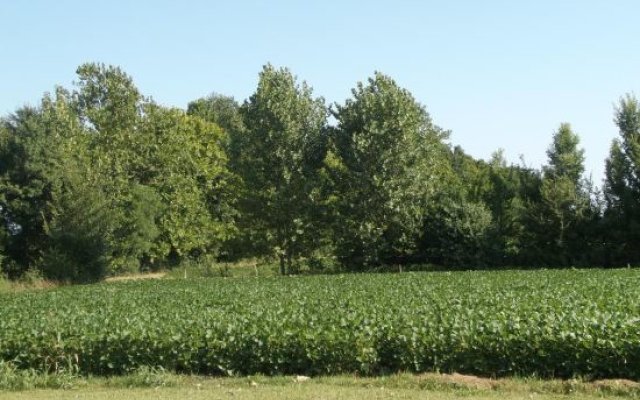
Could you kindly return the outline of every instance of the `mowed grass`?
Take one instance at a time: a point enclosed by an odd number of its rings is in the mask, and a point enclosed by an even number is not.
[[[210,378],[145,372],[122,377],[77,379],[69,381],[66,389],[46,389],[0,392],[0,399],[14,400],[23,399],[93,399],[97,400],[118,398],[135,400],[158,399],[326,399],[430,399],[438,400],[451,399],[561,399],[640,399],[640,384],[628,381],[606,381],[596,382],[523,379],[487,379],[470,376],[430,374],[415,375],[405,374],[376,377],[339,376],[312,378],[296,376],[267,377],[257,376],[242,378]]]
[[[640,269],[589,270],[359,274],[326,276],[137,280],[0,295],[0,360],[19,371],[68,372],[81,375],[108,376],[133,373],[143,367],[158,368],[177,373],[232,376],[257,374],[322,376],[339,374],[380,375],[401,372],[456,372],[490,377],[527,376],[598,379],[607,378],[640,378]]]

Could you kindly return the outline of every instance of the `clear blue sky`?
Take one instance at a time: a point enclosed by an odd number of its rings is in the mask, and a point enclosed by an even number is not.
[[[132,76],[140,89],[162,104],[183,107],[194,99],[214,91],[243,100],[254,90],[259,70],[265,62],[288,67],[301,79],[305,80],[329,102],[343,102],[357,81],[364,80],[377,69],[393,77],[425,105],[437,124],[452,131],[451,141],[476,157],[487,158],[498,148],[503,148],[508,159],[517,163],[521,153],[530,166],[539,167],[546,159],[545,151],[559,123],[569,121],[580,135],[587,155],[587,169],[599,185],[609,145],[618,132],[612,121],[614,103],[626,92],[640,93],[640,2],[636,0],[442,1],[278,1],[86,1],[8,1],[0,2],[0,113],[5,114],[24,104],[36,104],[44,91],[51,91],[55,85],[71,86],[76,67],[87,60],[119,65]]]

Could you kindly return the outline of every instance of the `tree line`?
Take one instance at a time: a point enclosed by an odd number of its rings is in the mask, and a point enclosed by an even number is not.
[[[14,278],[34,269],[51,279],[83,282],[145,269],[171,268],[187,260],[210,262],[255,257],[276,260],[283,275],[303,269],[365,271],[388,265],[433,265],[448,268],[627,266],[640,263],[640,106],[634,96],[621,97],[614,114],[620,135],[613,142],[606,163],[606,178],[601,191],[584,177],[584,152],[569,123],[561,124],[551,138],[547,163],[540,170],[507,162],[500,150],[488,161],[476,159],[447,143],[449,132],[435,125],[423,105],[392,79],[380,72],[356,86],[345,103],[328,105],[286,68],[263,67],[255,92],[241,104],[229,96],[215,94],[190,102],[186,110],[162,106],[140,93],[130,76],[117,67],[88,62],[78,68],[75,86],[45,94],[37,106],[23,106],[0,120],[0,257],[2,272]]]

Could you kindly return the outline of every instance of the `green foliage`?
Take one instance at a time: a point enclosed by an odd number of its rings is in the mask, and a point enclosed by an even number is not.
[[[579,138],[571,129],[569,124],[563,123],[554,135],[552,144],[547,152],[549,164],[543,168],[544,174],[540,188],[540,201],[530,206],[531,228],[530,240],[537,248],[538,255],[537,259],[546,266],[569,265],[579,264],[582,253],[589,251],[583,236],[589,218],[596,214],[591,212],[590,188],[582,176],[584,169],[584,150],[578,148]]]
[[[2,274],[4,273],[4,269],[3,266],[5,258],[4,251],[4,246],[6,242],[6,232],[2,229],[0,229],[0,276],[4,277]]]
[[[46,94],[38,108],[24,107],[2,122],[0,133],[0,215],[3,225],[0,250],[6,252],[8,260],[3,268],[14,277],[31,268],[39,268],[47,278],[74,281],[93,281],[107,275],[135,271],[141,268],[165,264],[168,259],[179,259],[190,254],[216,253],[222,244],[233,233],[233,191],[229,189],[232,178],[227,169],[227,158],[223,148],[227,140],[221,128],[200,118],[189,116],[180,110],[163,108],[142,97],[130,78],[118,68],[99,64],[85,64],[78,68],[78,81],[74,93],[58,88],[54,96]]]
[[[481,203],[472,202],[463,197],[464,196],[448,195],[438,195],[427,209],[425,215],[423,236],[420,242],[420,251],[424,252],[425,259],[432,264],[451,267],[480,268],[486,265],[489,234],[492,220],[490,211]]]
[[[229,168],[236,176],[241,174],[240,166],[235,163],[241,159],[241,153],[243,150],[243,143],[245,132],[245,128],[243,118],[240,112],[240,105],[231,97],[213,93],[207,97],[198,99],[189,103],[187,109],[187,114],[193,116],[200,118],[218,126],[224,131],[225,135],[221,141],[228,158],[229,164]],[[240,183],[235,179],[231,182],[237,191]]]
[[[579,149],[579,136],[573,132],[569,123],[562,123],[558,130],[553,136],[553,140],[551,145],[547,152],[549,162],[548,166],[544,169],[545,175],[551,177],[565,177],[575,185],[578,186],[584,171],[584,149]]]
[[[77,186],[59,194],[54,194],[51,202],[55,205],[50,218],[45,224],[44,231],[48,238],[42,257],[41,268],[46,278],[55,280],[79,282],[86,282],[97,281],[107,275],[110,255],[109,238],[113,233],[113,213],[103,199],[102,193],[94,188]]]
[[[75,96],[78,109],[83,117],[100,135],[103,143],[112,145],[114,151],[123,152],[119,155],[126,155],[126,149],[122,148],[126,141],[133,133],[131,129],[139,118],[143,98],[134,84],[132,78],[118,67],[94,63],[87,63],[80,66],[77,70],[78,80],[76,84],[78,89]]]
[[[640,262],[640,205],[640,105],[634,96],[628,95],[621,99],[616,110],[615,120],[620,132],[620,138],[613,141],[609,157],[606,162],[606,178],[604,192],[607,205],[605,224],[606,230],[605,240],[610,256],[607,261],[614,265],[629,263],[635,264]]]
[[[324,155],[324,133],[327,115],[322,98],[313,98],[311,88],[304,83],[298,84],[295,77],[286,69],[276,69],[268,64],[261,71],[257,90],[242,107],[241,112],[246,130],[236,145],[237,157],[232,163],[243,180],[244,188],[239,202],[241,232],[247,244],[252,243],[256,254],[276,255],[280,260],[282,274],[286,273],[295,268],[301,258],[308,256],[316,246],[317,234],[316,217],[319,193],[317,188],[316,177]]]
[[[0,172],[0,192],[3,197],[1,201],[6,209],[5,221],[13,224],[20,229],[5,233],[7,254],[11,259],[13,267],[9,272],[16,276],[30,267],[41,266],[42,256],[49,246],[46,225],[60,210],[58,200],[68,194],[77,183],[88,179],[91,170],[87,137],[72,106],[69,93],[62,89],[57,89],[55,96],[45,95],[39,108],[23,107],[3,123],[8,135],[4,150],[6,156]]]
[[[621,216],[631,212],[630,207],[632,204],[632,192],[628,186],[631,176],[630,165],[624,154],[619,140],[614,138],[610,150],[610,155],[606,162],[606,170],[605,197],[609,210]]]
[[[501,265],[501,258],[495,256],[496,251],[492,247],[496,236],[492,212],[487,206],[485,200],[493,188],[491,178],[493,170],[486,162],[473,159],[458,146],[448,153],[451,169],[443,180],[447,185],[439,185],[438,192],[429,203],[424,214],[424,227],[419,246],[420,261],[444,267],[480,268],[489,265]]]
[[[611,146],[611,152],[606,163],[606,178],[604,192],[607,208],[605,214],[605,241],[608,252],[608,262],[614,265],[635,264],[640,262],[640,132],[640,105],[635,97],[628,95],[621,99],[616,111],[615,121],[620,131],[620,138],[614,140]]]
[[[142,98],[129,77],[117,68],[88,64],[79,69],[80,82],[77,97],[79,106],[96,130],[96,157],[112,179],[108,184],[112,188],[111,197],[114,208],[122,210],[124,221],[128,222],[117,236],[125,241],[125,248],[118,252],[130,258],[145,259],[153,263],[170,256],[182,257],[191,253],[215,252],[232,230],[229,202],[227,160],[222,147],[226,142],[226,136],[220,128],[197,117],[188,116],[181,110],[164,108]],[[143,231],[132,232],[129,227]],[[142,190],[146,193],[135,193]]]
[[[187,110],[187,114],[199,117],[204,120],[215,124],[225,130],[230,137],[232,137],[237,134],[241,134],[244,129],[242,118],[240,114],[240,107],[233,97],[213,93],[210,96],[193,101],[188,104]]]
[[[109,375],[136,371],[144,367],[176,372],[211,374],[315,374],[451,371],[483,375],[534,375],[542,377],[640,378],[637,366],[640,362],[637,300],[640,288],[640,270],[623,270],[467,272],[339,275],[287,278],[138,281],[69,287],[48,291],[0,295],[0,360],[9,361],[19,370],[56,371],[62,368],[82,374]]]
[[[13,279],[34,269],[49,279],[90,282],[105,276],[208,260],[237,261],[245,257],[278,258],[281,273],[343,269],[364,270],[416,263],[435,263],[444,266],[518,266],[621,265],[640,263],[640,104],[631,94],[621,99],[614,116],[621,136],[613,142],[606,166],[607,177],[602,195],[584,178],[584,152],[569,124],[561,124],[548,150],[549,164],[538,170],[508,163],[500,150],[489,161],[477,160],[444,142],[448,133],[435,125],[423,106],[389,77],[379,73],[352,90],[352,98],[330,109],[286,68],[263,67],[255,93],[240,106],[232,97],[215,94],[190,102],[186,111],[162,106],[143,96],[129,76],[118,67],[90,62],[79,66],[74,90],[57,88],[35,107],[25,106],[0,120],[0,271]],[[335,119],[335,126],[327,125],[330,112]]]
[[[640,104],[634,96],[628,95],[621,99],[616,110],[615,121],[620,131],[621,139],[621,146],[625,156],[628,160],[632,173],[631,178],[636,182],[630,182],[632,186],[636,189],[638,188],[637,180],[640,179],[640,140],[638,139],[640,135]]]
[[[78,382],[77,377],[73,371],[68,371],[62,370],[51,373],[46,373],[33,369],[17,369],[11,362],[7,362],[0,360],[0,390],[12,390],[16,391],[21,390],[46,389],[70,389]]]
[[[540,254],[532,242],[530,235],[532,228],[530,214],[540,201],[540,191],[541,179],[540,172],[522,165],[508,164],[501,149],[495,152],[490,161],[477,160],[466,154],[457,146],[449,155],[453,172],[443,181],[447,183],[441,186],[441,202],[447,205],[442,208],[461,208],[457,213],[449,213],[455,224],[463,224],[467,217],[479,223],[474,229],[466,232],[482,232],[476,228],[482,227],[487,219],[482,216],[488,210],[490,218],[490,224],[482,234],[484,247],[476,240],[481,238],[473,235],[464,240],[471,240],[476,248],[465,255],[467,265],[496,267],[512,265],[535,266],[539,261]],[[445,239],[440,253],[447,254],[447,249],[458,248],[458,244]],[[454,226],[442,220],[444,226]],[[469,217],[463,216],[468,211]]]
[[[157,225],[157,221],[163,213],[166,207],[161,197],[154,188],[138,184],[132,184],[122,204],[122,208],[117,215],[112,211],[106,211],[108,215],[103,215],[97,223],[107,221],[119,221],[117,229],[108,236],[120,242],[116,250],[111,256],[109,263],[110,267],[109,274],[112,275],[120,273],[136,272],[141,260],[152,257],[154,253],[154,243],[161,233]]]
[[[189,116],[177,109],[166,109],[152,104],[146,106],[142,130],[141,147],[146,153],[135,170],[139,181],[154,189],[160,197],[163,206],[158,221],[160,234],[151,253],[152,258],[162,258],[172,254],[182,257],[191,254],[217,253],[221,245],[233,232],[233,212],[232,205],[234,194],[230,187],[233,178],[227,168],[227,158],[223,148],[226,138],[225,133],[216,125],[207,122],[197,117]]]
[[[336,199],[335,243],[340,261],[349,268],[361,269],[404,258],[415,250],[415,242],[419,235],[425,206],[434,192],[445,164],[442,140],[446,134],[433,124],[428,114],[407,90],[401,88],[390,78],[378,73],[365,84],[360,83],[352,91],[353,98],[347,100],[344,105],[336,105],[333,115],[338,123],[333,133],[333,154],[327,162],[332,176]]]
[[[448,187],[453,186],[465,194],[470,201],[477,203],[482,203],[488,206],[487,200],[492,189],[492,181],[490,177],[492,173],[492,167],[499,168],[499,163],[493,163],[489,164],[483,160],[477,160],[466,154],[460,146],[456,146],[450,153],[452,171],[455,175],[450,177]],[[498,162],[503,162],[503,159]]]
[[[493,154],[493,156],[487,167],[488,190],[483,191],[484,204],[491,210],[492,222],[489,237],[490,248],[488,249],[492,265],[535,265],[536,259],[536,250],[531,248],[531,244],[527,235],[530,228],[527,222],[528,213],[530,205],[538,203],[540,199],[539,189],[541,182],[540,172],[523,166],[513,165],[508,165],[501,149]]]

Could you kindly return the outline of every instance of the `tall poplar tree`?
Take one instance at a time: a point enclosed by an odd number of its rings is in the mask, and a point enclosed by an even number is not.
[[[334,157],[330,161],[337,196],[338,214],[334,229],[339,259],[349,269],[363,269],[386,262],[400,262],[414,251],[422,229],[425,210],[443,175],[442,171],[447,165],[442,140],[447,134],[434,124],[423,106],[418,103],[408,91],[398,86],[393,79],[381,73],[377,73],[365,83],[359,83],[344,105],[336,105],[333,114],[337,122],[334,134]]]
[[[640,105],[636,97],[627,95],[620,100],[615,112],[614,120],[619,129],[620,138],[613,141],[609,156],[606,162],[606,176],[604,192],[607,207],[606,212],[607,231],[606,240],[611,256],[610,263],[620,265],[640,263]]]
[[[311,87],[304,83],[300,84],[288,69],[277,69],[267,64],[260,73],[257,90],[241,108],[245,129],[233,163],[244,184],[244,190],[239,204],[241,212],[241,232],[250,238],[247,242],[252,243],[264,253],[278,256],[281,274],[286,274],[296,267],[299,260],[309,255],[317,238],[314,220],[314,207],[318,200],[317,173],[323,161],[327,112],[322,98],[314,98]]]
[[[540,189],[541,199],[540,203],[534,207],[536,229],[535,233],[541,260],[554,266],[564,266],[578,263],[581,255],[578,250],[586,243],[584,224],[589,216],[590,206],[589,189],[583,177],[584,167],[584,150],[579,148],[579,137],[572,130],[568,123],[562,123],[553,136],[552,143],[547,152],[548,160],[548,165],[543,168],[543,177]]]

